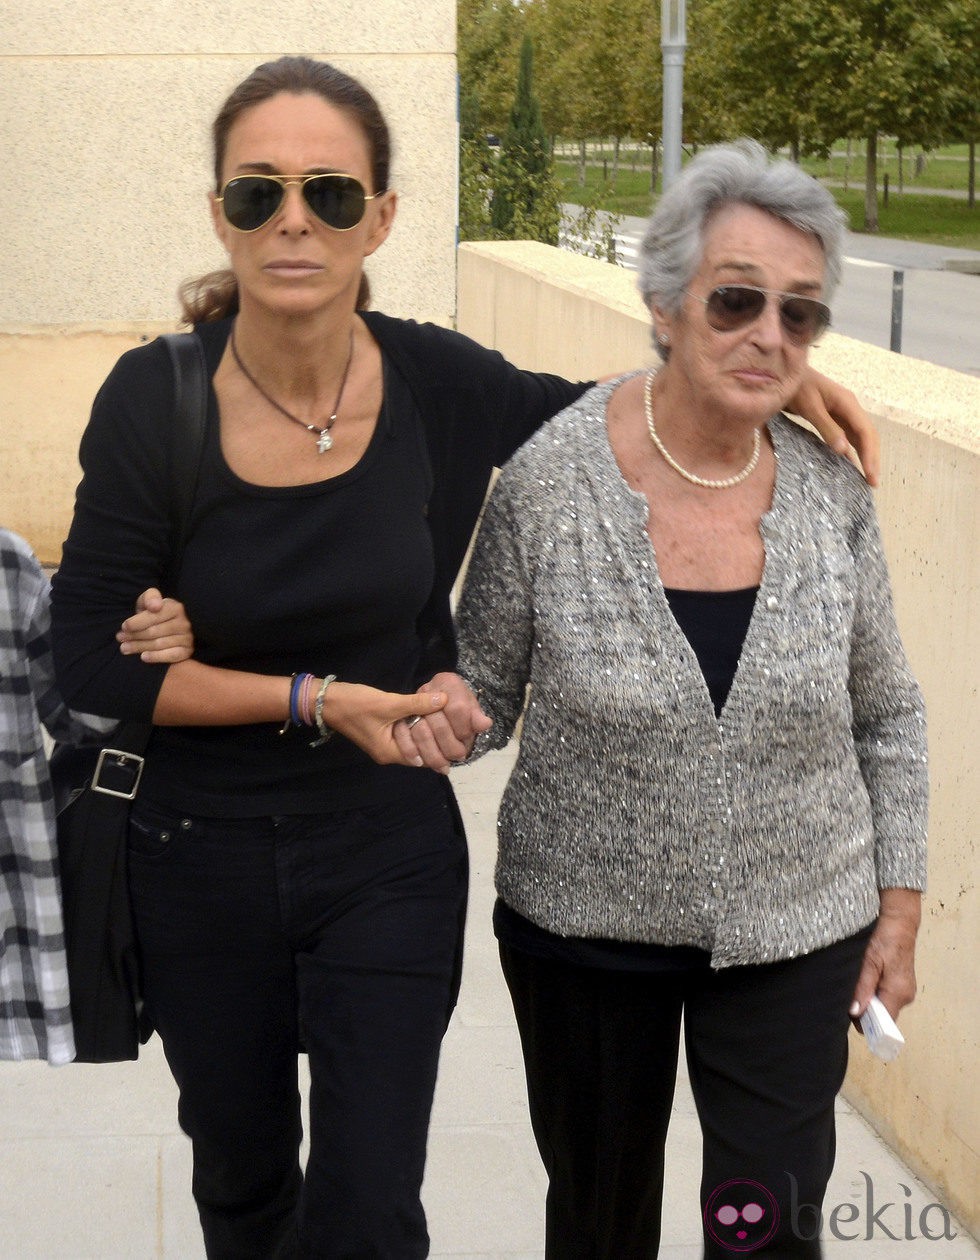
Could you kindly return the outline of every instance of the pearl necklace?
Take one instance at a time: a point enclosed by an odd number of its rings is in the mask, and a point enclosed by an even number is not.
[[[666,449],[655,428],[652,404],[652,384],[655,373],[651,370],[647,373],[644,389],[644,408],[648,432],[656,448],[668,465],[690,483],[709,489],[722,489],[732,487],[739,484],[751,475],[758,463],[761,449],[760,431],[757,427],[754,431],[752,454],[747,464],[740,472],[729,478],[716,480],[702,478],[688,471],[678,464]]]
[[[354,351],[354,334],[351,328],[348,354],[335,403],[326,425],[322,427],[306,422],[288,410],[280,403],[266,392],[245,366],[239,355],[235,338],[235,329],[233,325],[230,340],[230,346],[234,360],[245,377],[258,393],[274,408],[286,418],[306,429],[309,433],[317,435],[317,452],[322,455],[333,447],[333,439],[330,431],[335,424],[347,381]]]

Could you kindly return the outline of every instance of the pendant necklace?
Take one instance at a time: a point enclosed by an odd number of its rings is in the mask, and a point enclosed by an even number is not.
[[[324,454],[332,448],[334,442],[330,432],[336,421],[352,361],[354,349],[354,334],[351,328],[348,355],[336,399],[325,426],[321,427],[311,423],[307,423],[292,413],[267,393],[247,369],[239,355],[235,339],[235,327],[231,331],[230,345],[233,357],[238,367],[251,385],[270,405],[286,418],[317,436],[317,449],[319,454]]]
[[[715,480],[702,478],[688,471],[678,464],[666,449],[655,427],[652,404],[652,387],[654,375],[653,371],[648,371],[644,388],[644,407],[647,426],[650,437],[658,451],[670,467],[692,484],[711,489],[722,489],[732,487],[739,484],[751,475],[759,461],[761,446],[760,432],[758,428],[754,429],[752,454],[746,466],[738,473],[726,479]]]

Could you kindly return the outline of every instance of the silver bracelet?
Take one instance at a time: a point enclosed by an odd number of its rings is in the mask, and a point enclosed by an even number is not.
[[[318,738],[310,742],[310,748],[315,748],[323,745],[331,738],[334,732],[324,723],[323,712],[325,692],[330,684],[337,680],[335,675],[327,675],[322,681],[316,696],[314,704],[314,718],[318,733]]]

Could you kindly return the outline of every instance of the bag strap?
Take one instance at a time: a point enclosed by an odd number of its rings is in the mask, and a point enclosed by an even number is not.
[[[174,410],[170,449],[171,515],[174,542],[171,565],[176,564],[189,536],[193,505],[196,497],[204,446],[208,393],[207,366],[201,341],[195,334],[163,334],[174,371]],[[59,742],[51,754],[50,765],[56,801],[56,813],[60,815],[90,784],[100,748],[95,745],[77,747]],[[114,749],[140,758],[145,753],[153,728],[150,723],[125,722],[101,743]],[[119,797],[91,794],[105,819],[113,818],[120,807],[128,811],[129,801],[122,802]]]
[[[189,536],[192,511],[197,492],[204,445],[208,395],[207,366],[202,342],[195,333],[173,333],[162,335],[170,356],[174,374],[174,408],[172,442],[170,452],[171,488],[171,502],[174,542],[172,563],[176,564]]]
[[[171,566],[175,568],[189,536],[193,507],[196,496],[204,447],[208,392],[207,368],[202,341],[193,333],[162,334],[170,356],[174,374],[174,406],[170,449],[171,513],[173,540]],[[124,723],[106,742],[115,749],[141,757],[146,751],[153,729],[152,724]],[[119,798],[98,796],[101,809],[117,808],[121,803]],[[124,801],[124,808],[128,810],[129,801]]]

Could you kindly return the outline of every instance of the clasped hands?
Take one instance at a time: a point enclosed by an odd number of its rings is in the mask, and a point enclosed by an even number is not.
[[[393,734],[398,749],[411,764],[428,767],[441,773],[447,773],[452,765],[466,759],[471,753],[476,736],[492,727],[492,720],[483,711],[476,696],[462,678],[454,673],[444,672],[438,674],[428,683],[419,688],[418,695],[445,695],[445,703],[437,710],[396,723]]]
[[[411,695],[383,691],[366,685],[339,681],[332,682],[325,692],[323,714],[326,724],[354,743],[377,763],[429,768],[446,774],[453,764],[469,756],[476,735],[490,727],[492,722],[482,711],[474,694],[457,674],[439,673]]]
[[[411,695],[388,692],[364,685],[339,681],[331,683],[325,692],[323,713],[326,724],[353,742],[378,763],[425,767],[443,774],[471,753],[476,736],[492,726],[492,720],[484,714],[474,693],[457,673],[441,672]]]
[[[443,773],[470,754],[476,735],[490,728],[492,721],[482,711],[473,692],[456,673],[442,672],[412,695],[385,692],[369,686],[338,681],[330,684],[325,695],[324,714],[327,724],[350,739],[378,763],[425,767]],[[137,655],[146,664],[179,664],[194,656],[193,629],[181,601],[164,597],[157,588],[148,588],[136,599],[135,612],[124,621],[116,636],[122,655]]]

